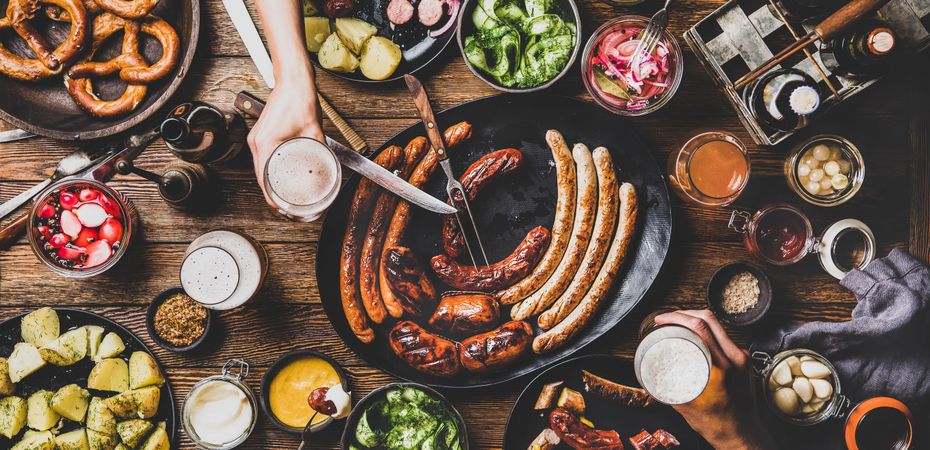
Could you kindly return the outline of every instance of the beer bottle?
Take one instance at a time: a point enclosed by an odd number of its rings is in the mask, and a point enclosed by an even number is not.
[[[886,23],[874,18],[856,26],[852,31],[823,43],[820,51],[821,59],[827,69],[836,74],[857,77],[867,77],[877,75],[889,67],[891,61],[895,56],[898,45],[897,36],[893,29]]]
[[[819,107],[821,102],[821,96],[816,82],[811,76],[797,69],[778,69],[765,74],[746,87],[743,93],[743,99],[749,109],[760,123],[770,128],[781,131],[791,131],[805,127]]]
[[[223,111],[205,102],[195,101],[178,105],[160,124],[160,134],[168,147],[177,157],[188,162],[206,164],[223,164],[234,160],[241,152],[246,143],[247,128],[241,116],[235,113]]]

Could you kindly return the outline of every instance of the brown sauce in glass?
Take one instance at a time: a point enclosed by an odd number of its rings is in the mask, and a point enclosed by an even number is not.
[[[775,210],[763,216],[760,220],[755,232],[755,240],[761,253],[766,257],[775,261],[785,261],[793,259],[800,255],[805,249],[807,242],[807,230],[803,218],[793,211],[781,210]]]

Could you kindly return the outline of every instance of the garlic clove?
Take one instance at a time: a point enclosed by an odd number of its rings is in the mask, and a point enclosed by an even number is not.
[[[792,380],[792,374],[789,366],[785,360],[776,366],[771,375],[771,378],[780,386],[786,386],[790,384]]]
[[[792,388],[804,404],[810,402],[814,395],[813,388],[810,381],[806,378],[802,377],[799,377],[794,379],[792,384]]]
[[[824,379],[830,376],[831,372],[827,366],[818,361],[801,361],[801,370],[804,376],[809,378]]]
[[[812,405],[806,404],[801,408],[801,413],[804,414],[811,414],[817,411],[816,410],[816,409],[811,406]]]
[[[816,359],[809,355],[804,355],[799,358],[799,359],[801,362],[808,361],[816,361]]]
[[[802,373],[800,369],[800,365],[801,361],[797,356],[789,356],[785,361],[788,365],[790,369],[792,375],[796,377],[798,376],[802,376]]]
[[[821,399],[827,399],[831,397],[833,393],[833,388],[832,383],[827,380],[823,379],[811,379],[810,382],[812,386],[816,398]]]
[[[797,414],[800,408],[799,398],[796,392],[790,388],[781,388],[773,394],[773,399],[776,406],[781,412],[792,416]]]

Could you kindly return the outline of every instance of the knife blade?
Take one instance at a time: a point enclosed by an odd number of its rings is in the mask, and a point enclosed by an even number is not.
[[[442,214],[453,214],[458,211],[452,206],[421,190],[350,148],[326,135],[326,143],[333,151],[340,163],[408,201],[427,210]],[[236,97],[235,106],[244,114],[257,118],[262,112],[265,105],[259,98],[247,93],[241,93]]]
[[[233,24],[245,46],[258,71],[264,80],[267,86],[272,89],[276,86],[273,71],[273,64],[248,10],[243,0],[223,0],[223,4]]]
[[[10,129],[12,130],[0,131],[0,143],[4,143],[16,141],[30,138],[35,137],[35,135],[27,131],[20,129]]]

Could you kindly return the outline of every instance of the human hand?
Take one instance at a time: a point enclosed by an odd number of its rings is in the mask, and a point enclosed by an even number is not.
[[[710,310],[687,310],[661,314],[655,317],[655,324],[660,325],[672,324],[685,327],[696,333],[710,350],[713,363],[708,384],[703,393],[692,402],[673,406],[696,431],[716,449],[739,450],[767,450],[775,448],[770,436],[758,423],[753,412],[748,352],[735,344]]]
[[[250,132],[248,138],[248,143],[252,153],[256,178],[268,204],[273,207],[274,205],[265,189],[264,182],[264,165],[278,145],[289,139],[297,137],[309,137],[325,143],[321,120],[322,114],[312,76],[308,79],[290,81],[282,80],[271,93],[260,117]]]

